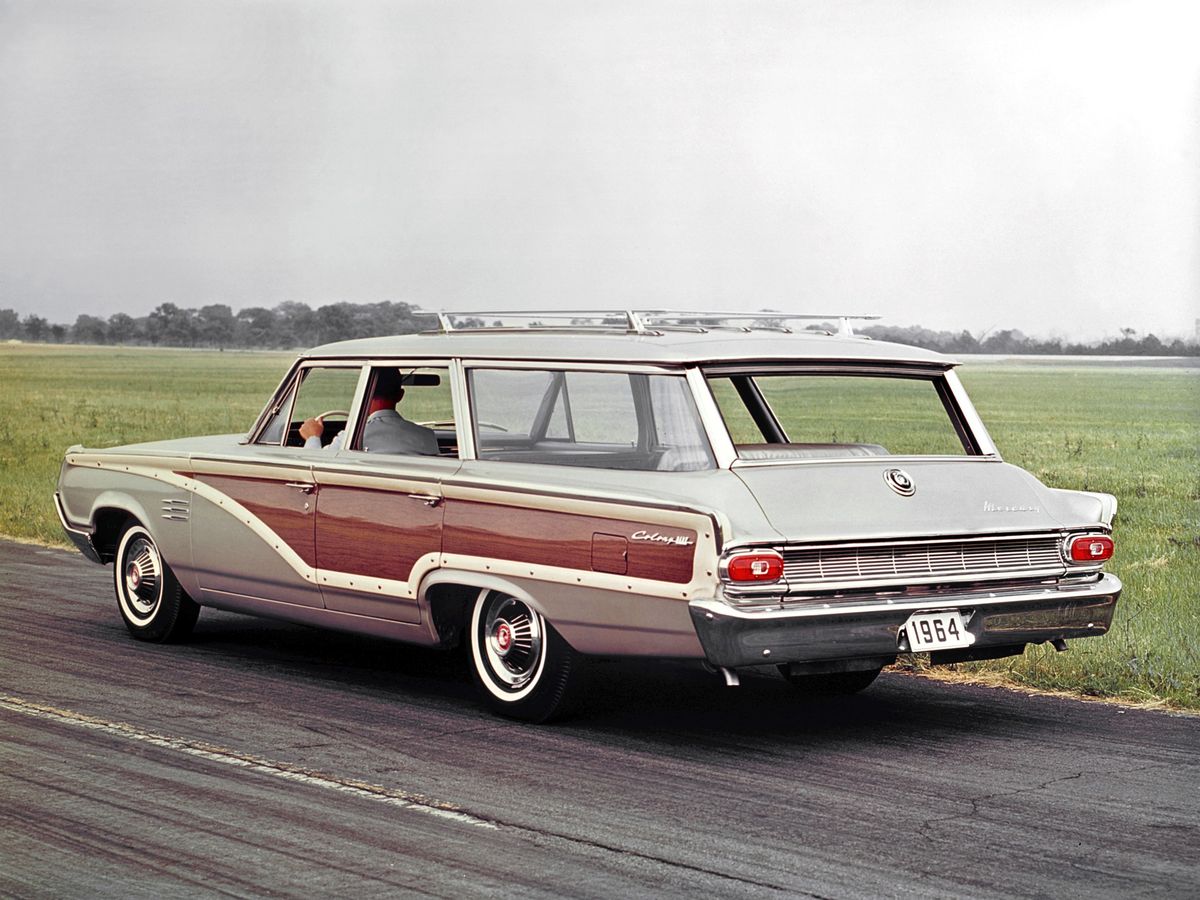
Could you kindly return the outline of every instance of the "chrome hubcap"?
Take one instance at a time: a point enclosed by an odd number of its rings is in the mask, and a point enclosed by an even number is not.
[[[133,611],[142,616],[147,616],[154,611],[158,603],[162,576],[161,562],[156,549],[152,543],[143,537],[138,537],[131,542],[127,550],[124,577],[125,594]]]
[[[491,670],[503,685],[512,690],[518,690],[530,681],[537,670],[543,650],[543,634],[539,619],[525,604],[513,598],[501,597],[490,600],[481,628],[485,653]]]

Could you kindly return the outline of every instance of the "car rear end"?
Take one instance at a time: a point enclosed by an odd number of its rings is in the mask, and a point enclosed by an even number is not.
[[[947,360],[932,358],[918,363],[723,363],[704,370],[721,426],[713,445],[755,498],[771,528],[728,534],[722,552],[714,596],[691,601],[688,608],[708,662],[724,669],[776,663],[795,675],[878,670],[904,652],[928,652],[935,664],[1019,654],[1028,644],[1048,642],[1062,650],[1069,639],[1102,635],[1110,628],[1122,583],[1103,568],[1113,552],[1111,527],[1117,501],[1109,495],[1048,489],[1026,471],[1003,462]]]

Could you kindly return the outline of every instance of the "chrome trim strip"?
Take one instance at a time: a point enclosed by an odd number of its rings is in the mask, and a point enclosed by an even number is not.
[[[997,530],[983,534],[976,535],[924,537],[851,541],[831,541],[819,543],[795,543],[774,545],[774,548],[782,552],[800,550],[817,550],[829,548],[845,548],[907,546],[923,546],[933,544],[977,543],[995,541],[1044,540],[1052,538],[1061,540],[1063,530],[1032,532],[1025,530],[1010,532]]]
[[[1113,595],[1123,589],[1120,580],[1114,575],[1104,574],[1099,581],[1080,587],[1057,587],[1011,593],[966,594],[943,596],[930,595],[917,599],[899,600],[888,598],[868,602],[816,603],[786,608],[752,609],[739,608],[718,600],[705,599],[691,600],[688,605],[704,614],[749,621],[801,620],[877,613],[882,614],[923,610],[958,609],[972,607],[989,607],[1050,600],[1060,598],[1065,602]]]
[[[570,360],[544,359],[472,358],[464,356],[460,361],[464,369],[523,369],[560,371],[590,371],[679,375],[683,369],[683,363],[673,366],[669,364],[606,362],[585,362]]]
[[[762,595],[782,596],[787,603],[803,602],[804,597],[818,603],[827,594],[855,590],[896,591],[908,586],[923,586],[939,584],[962,584],[1023,581],[1044,581],[1061,578],[1068,574],[1065,566],[1051,569],[1026,569],[981,573],[966,573],[961,575],[907,576],[903,573],[884,575],[872,579],[789,582],[783,578],[761,589],[756,589],[750,583],[744,588],[735,583],[725,582],[723,594],[731,598],[750,598]]]
[[[797,465],[806,466],[835,464],[840,465],[874,465],[898,463],[910,463],[927,461],[969,463],[994,463],[1003,461],[997,456],[963,455],[942,456],[936,455],[920,456],[906,455],[871,456],[863,457],[841,457],[837,456],[767,460],[744,459],[739,457],[733,461],[731,468],[748,468]]]
[[[766,359],[729,362],[710,362],[701,364],[705,376],[781,374],[892,375],[934,378],[942,376],[957,365],[957,361],[948,359],[943,363],[935,363],[928,361],[859,361],[815,360],[809,361]]]
[[[60,492],[55,491],[54,494],[55,507],[60,523],[65,531],[86,537],[90,542],[91,534],[90,522],[87,527],[81,527],[70,523],[66,515],[65,509],[62,502]]]
[[[55,491],[54,496],[56,510],[60,523],[68,537],[80,552],[88,559],[96,563],[103,564],[103,560],[92,541],[92,532],[90,526],[86,530],[73,525],[68,521],[59,491]]]

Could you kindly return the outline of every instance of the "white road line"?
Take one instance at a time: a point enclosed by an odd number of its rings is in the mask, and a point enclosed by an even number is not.
[[[451,804],[410,792],[303,770],[287,764],[260,758],[209,744],[156,734],[125,723],[108,721],[81,713],[33,703],[16,697],[0,694],[0,707],[20,714],[99,732],[274,777],[327,789],[477,827],[496,829],[496,824],[460,811]]]

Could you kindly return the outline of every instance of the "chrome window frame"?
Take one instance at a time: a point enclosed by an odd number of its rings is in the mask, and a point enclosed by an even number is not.
[[[756,363],[747,361],[696,366],[695,390],[698,406],[703,395],[702,417],[710,430],[709,440],[715,451],[720,444],[722,454],[728,453],[728,463],[717,462],[724,468],[765,467],[786,465],[857,464],[877,464],[882,457],[808,458],[769,460],[745,459],[739,456],[709,382],[710,376],[725,377],[732,375],[824,375],[921,379],[930,381],[942,401],[948,420],[964,445],[964,454],[891,454],[885,459],[898,461],[913,460],[1000,461],[999,453],[952,366],[862,364],[855,362],[816,362],[811,364],[790,362],[768,362]]]

